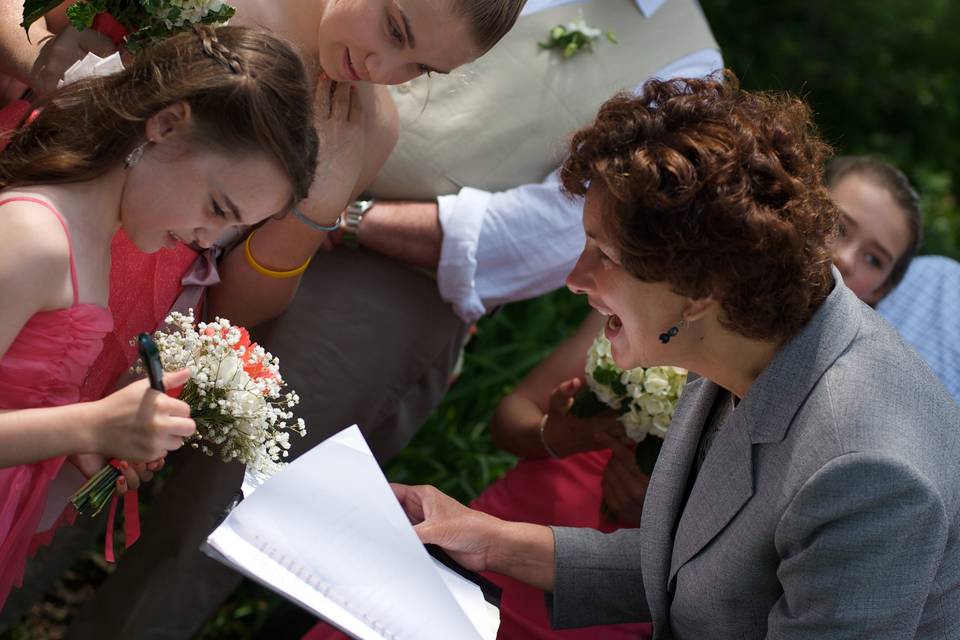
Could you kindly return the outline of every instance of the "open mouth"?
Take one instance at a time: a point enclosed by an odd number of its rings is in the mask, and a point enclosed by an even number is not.
[[[343,66],[347,77],[352,81],[359,81],[362,79],[353,66],[348,49],[344,47],[343,62]]]

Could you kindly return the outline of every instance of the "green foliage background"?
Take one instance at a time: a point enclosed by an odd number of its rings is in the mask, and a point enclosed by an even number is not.
[[[960,5],[949,0],[841,0],[779,0],[767,3],[738,0],[703,0],[703,7],[723,49],[726,63],[739,75],[746,89],[787,89],[803,96],[812,104],[823,133],[840,153],[878,154],[906,171],[924,196],[926,243],[921,251],[960,257],[960,215],[957,204],[960,170],[960,40],[956,36],[960,23]]]

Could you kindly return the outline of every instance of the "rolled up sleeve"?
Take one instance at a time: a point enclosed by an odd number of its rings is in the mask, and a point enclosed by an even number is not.
[[[451,303],[460,317],[467,322],[473,322],[491,308],[509,302],[531,298],[563,286],[566,276],[572,268],[584,244],[582,224],[582,199],[570,198],[561,192],[556,172],[541,183],[526,185],[498,193],[490,193],[466,187],[455,196],[438,198],[440,222],[444,235],[438,272],[438,285],[442,298]]]

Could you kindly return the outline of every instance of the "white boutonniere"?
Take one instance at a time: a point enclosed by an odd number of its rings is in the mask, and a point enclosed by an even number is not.
[[[583,50],[593,50],[593,43],[602,36],[612,43],[617,44],[617,39],[613,32],[608,30],[605,31],[589,25],[581,18],[564,25],[558,25],[550,30],[547,40],[538,42],[539,46],[543,49],[560,49],[564,58],[567,59]]]

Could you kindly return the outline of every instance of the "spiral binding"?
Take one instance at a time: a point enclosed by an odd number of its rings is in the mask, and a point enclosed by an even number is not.
[[[293,558],[288,558],[286,554],[258,535],[253,533],[254,545],[259,551],[274,561],[287,571],[331,601],[358,617],[368,626],[388,640],[403,640],[401,636],[389,630],[377,620],[351,606],[349,600],[341,598],[333,593],[331,585],[318,578],[308,571]]]

